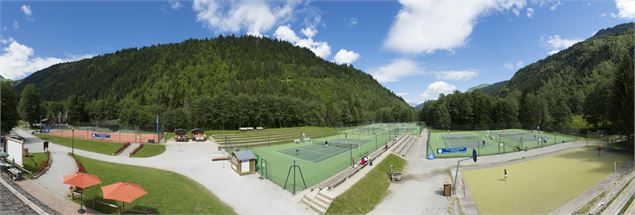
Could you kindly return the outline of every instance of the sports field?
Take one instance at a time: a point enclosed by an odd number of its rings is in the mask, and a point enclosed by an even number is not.
[[[488,168],[463,171],[463,178],[481,214],[546,214],[560,207],[588,190],[612,173],[614,162],[621,164],[628,160],[632,160],[632,154],[603,153],[600,157],[593,148],[585,148],[533,160]],[[508,169],[508,178],[504,179],[503,169]]]
[[[312,186],[334,175],[352,164],[351,155],[355,161],[359,161],[361,157],[369,154],[377,149],[382,148],[390,139],[395,137],[397,128],[404,130],[408,127],[411,132],[400,135],[413,134],[420,131],[416,124],[412,123],[408,124],[374,124],[369,126],[377,126],[384,127],[383,132],[369,133],[358,133],[356,128],[352,128],[338,134],[322,138],[315,139],[297,144],[292,143],[277,145],[249,148],[258,156],[258,170],[264,177],[283,187],[289,173],[289,169],[294,161],[299,165],[305,180],[307,188]],[[296,192],[305,189],[300,172],[296,171]],[[291,172],[286,189],[290,191],[293,189],[293,172]],[[328,140],[328,145],[324,144]]]
[[[575,136],[544,132],[518,129],[507,129],[503,130],[491,130],[469,131],[459,131],[433,130],[430,135],[429,142],[430,148],[435,157],[458,157],[471,156],[472,149],[476,149],[479,155],[488,155],[526,150],[576,140]],[[465,146],[467,149],[465,153],[441,153],[439,148],[460,148]]]

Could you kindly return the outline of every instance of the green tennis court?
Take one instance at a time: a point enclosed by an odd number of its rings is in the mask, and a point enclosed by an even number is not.
[[[539,131],[535,131],[519,129],[506,129],[502,130],[487,130],[463,131],[433,130],[428,139],[428,143],[430,147],[430,153],[434,153],[434,157],[465,157],[470,156],[473,149],[477,150],[478,154],[483,155],[489,155],[527,150],[576,140],[575,136],[566,135]],[[439,148],[461,148],[463,147],[467,148],[466,153],[450,153],[443,154],[438,151]]]
[[[308,161],[315,163],[325,160],[342,153],[349,151],[354,148],[360,150],[362,145],[370,142],[370,140],[364,139],[337,139],[327,144],[324,142],[320,142],[294,148],[286,149],[278,151],[284,154]]]
[[[414,123],[406,123],[396,124],[384,123],[364,126],[380,127],[383,132],[369,133],[365,133],[357,132],[359,127],[349,128],[345,130],[341,130],[339,134],[322,138],[313,139],[312,142],[305,142],[297,144],[292,143],[251,148],[258,158],[257,168],[262,177],[284,188],[285,182],[287,182],[286,190],[292,191],[294,185],[297,192],[305,189],[302,177],[308,188],[321,182],[352,165],[352,160],[358,161],[364,156],[369,154],[375,150],[383,148],[396,134],[390,131],[400,127],[400,132],[405,132],[407,127],[412,133],[401,133],[401,135],[411,134],[415,134],[421,129]],[[302,173],[297,172],[295,184],[293,182],[293,173],[289,171],[294,162],[300,167]],[[323,143],[328,140],[328,147]],[[339,141],[341,145],[337,145]]]

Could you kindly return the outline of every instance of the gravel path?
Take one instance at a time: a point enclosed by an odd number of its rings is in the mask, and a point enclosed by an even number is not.
[[[308,214],[306,210],[294,200],[292,194],[284,190],[280,187],[268,181],[259,179],[257,175],[239,176],[233,171],[227,161],[211,161],[211,155],[217,152],[217,145],[213,143],[172,143],[166,145],[166,151],[159,155],[148,158],[134,158],[118,156],[112,156],[75,149],[76,154],[94,159],[111,162],[156,168],[176,172],[189,177],[206,187],[223,201],[233,208],[238,214]],[[37,180],[41,185],[58,194],[58,191],[65,190],[61,196],[65,196],[65,192],[68,187],[62,183],[63,176],[74,172],[75,165],[70,157],[66,155],[71,149],[67,147],[55,144],[51,144],[49,148],[54,159],[50,170]],[[41,141],[31,135],[28,131],[19,131],[27,140],[27,145],[37,146],[41,147]]]

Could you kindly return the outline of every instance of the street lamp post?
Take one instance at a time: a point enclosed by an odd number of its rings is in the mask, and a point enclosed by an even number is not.
[[[74,130],[76,129],[72,128],[72,149],[71,154],[74,155]]]

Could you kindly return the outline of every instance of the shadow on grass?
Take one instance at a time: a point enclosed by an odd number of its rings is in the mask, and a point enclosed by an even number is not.
[[[616,152],[610,151],[602,151],[599,156],[596,148],[592,148],[588,149],[582,150],[569,153],[560,154],[553,157],[559,158],[575,160],[579,162],[595,163],[599,163],[601,166],[594,168],[590,169],[586,172],[591,172],[611,170],[613,169],[613,162],[617,161],[619,165],[624,165],[623,161],[627,161],[632,160],[632,156],[628,160],[620,157],[627,157],[632,154],[631,152],[617,151]]]

